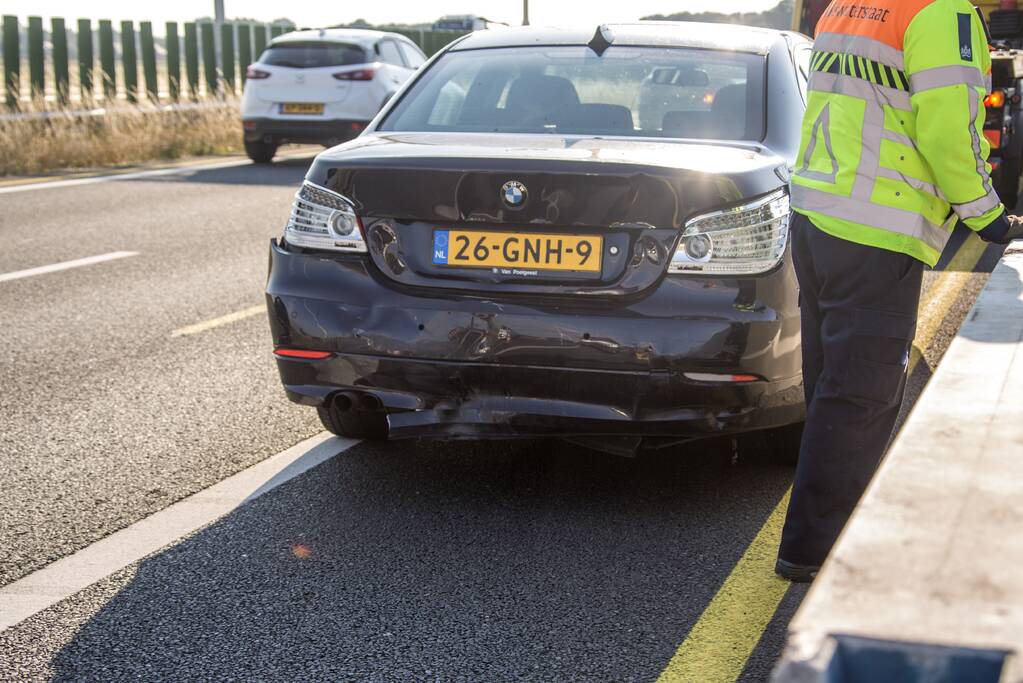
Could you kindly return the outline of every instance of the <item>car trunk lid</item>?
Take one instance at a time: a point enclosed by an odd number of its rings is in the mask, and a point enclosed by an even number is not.
[[[319,157],[308,177],[352,199],[362,219],[374,262],[383,274],[405,285],[462,289],[478,292],[526,292],[560,294],[626,294],[644,290],[664,275],[684,223],[695,214],[775,190],[783,183],[775,171],[785,162],[756,146],[677,142],[469,134],[405,134],[365,137]]]

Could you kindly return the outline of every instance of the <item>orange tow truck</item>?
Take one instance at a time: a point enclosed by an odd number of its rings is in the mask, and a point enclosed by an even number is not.
[[[1015,207],[1019,198],[1020,177],[1023,170],[1023,76],[1023,9],[1019,8],[1019,0],[983,0],[974,4],[988,24],[992,58],[992,92],[985,98],[986,114],[984,133],[991,145],[992,180],[1004,204],[1011,208]],[[818,22],[831,0],[795,0],[792,29],[813,37]]]

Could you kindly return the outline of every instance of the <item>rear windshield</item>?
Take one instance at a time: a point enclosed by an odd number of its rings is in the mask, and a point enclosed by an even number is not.
[[[283,43],[268,47],[262,54],[259,61],[267,65],[297,68],[310,68],[343,66],[367,63],[365,51],[359,46],[351,44],[304,42],[301,43]]]
[[[762,140],[764,133],[764,85],[766,58],[756,55],[714,51],[661,48],[611,47],[600,56],[587,47],[540,47],[448,52],[423,75],[379,127],[386,131],[427,131],[529,133],[746,140]]]

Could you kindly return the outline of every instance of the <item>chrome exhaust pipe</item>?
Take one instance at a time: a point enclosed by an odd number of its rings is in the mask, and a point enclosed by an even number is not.
[[[371,394],[357,394],[357,400],[356,404],[359,409],[366,411],[373,411],[378,410],[383,406],[379,398]]]
[[[333,397],[333,404],[336,409],[342,412],[347,412],[351,410],[358,399],[358,396],[350,392],[340,392]]]

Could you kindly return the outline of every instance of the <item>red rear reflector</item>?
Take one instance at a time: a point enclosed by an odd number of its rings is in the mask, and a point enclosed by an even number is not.
[[[701,382],[714,382],[743,383],[761,381],[760,377],[754,375],[744,374],[728,374],[706,373],[684,373],[684,376],[688,379]]]
[[[363,123],[357,122],[353,122],[350,126],[351,130],[356,131],[362,131],[367,126]]]
[[[243,125],[244,129],[249,130],[254,130],[256,127],[256,122],[254,121],[243,121]]]
[[[331,356],[331,352],[294,349],[275,349],[273,353],[279,357],[306,359],[325,359]]]
[[[998,130],[989,130],[985,129],[984,134],[990,143],[992,147],[997,148],[1001,148],[1002,131]]]

